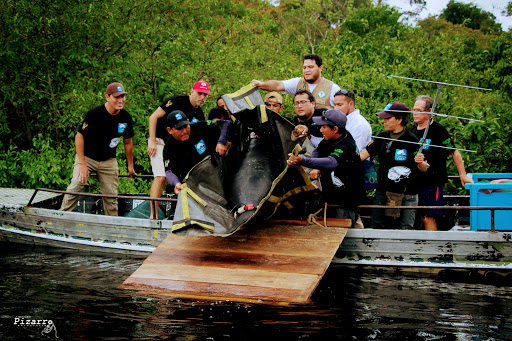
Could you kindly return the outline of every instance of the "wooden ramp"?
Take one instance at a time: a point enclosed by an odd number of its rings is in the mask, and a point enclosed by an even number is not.
[[[177,236],[171,233],[143,263],[119,288],[124,289],[142,290],[146,294],[153,294],[200,299],[226,300],[273,304],[302,303],[307,302],[320,281],[347,232],[347,228],[340,228],[312,226],[286,226],[280,225],[254,229],[247,228],[228,237],[208,236]]]

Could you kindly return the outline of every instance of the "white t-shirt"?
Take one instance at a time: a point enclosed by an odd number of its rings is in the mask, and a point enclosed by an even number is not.
[[[372,130],[371,126],[367,120],[361,115],[359,109],[355,109],[353,112],[347,115],[346,129],[348,130],[353,137],[356,143],[359,152],[363,151],[370,142],[371,140]]]
[[[281,92],[284,94],[295,94],[298,85],[300,80],[303,78],[301,77],[297,77],[290,79],[286,80],[282,80],[285,90]],[[334,106],[334,97],[335,93],[342,89],[336,84],[334,82],[331,89],[330,98],[330,104],[333,108]],[[312,93],[318,84],[313,84],[307,83],[309,88],[310,93],[311,91]]]

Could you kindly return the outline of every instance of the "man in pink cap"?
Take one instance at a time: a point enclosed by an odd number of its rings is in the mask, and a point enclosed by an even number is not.
[[[165,143],[169,136],[167,129],[167,115],[174,110],[180,110],[186,115],[191,124],[205,120],[205,116],[201,108],[210,94],[209,84],[204,81],[197,81],[192,87],[190,95],[178,95],[172,96],[163,101],[161,105],[153,112],[149,119],[149,130],[148,155],[150,156],[154,180],[150,190],[150,196],[154,198],[160,198],[165,184],[165,169],[163,159],[163,151]],[[150,219],[158,219],[158,207],[159,201],[151,202],[151,210]]]
[[[91,171],[95,171],[100,185],[101,193],[107,195],[117,195],[118,181],[118,166],[116,158],[117,146],[122,136],[128,167],[129,176],[135,175],[133,160],[133,147],[132,138],[134,134],[132,117],[124,108],[126,91],[121,83],[111,83],[106,90],[106,103],[98,106],[89,111],[75,136],[76,155],[71,183],[66,190],[70,192],[82,192]],[[104,214],[118,216],[118,200],[113,198],[103,198]],[[74,209],[78,200],[78,195],[65,195],[60,210],[70,211]]]

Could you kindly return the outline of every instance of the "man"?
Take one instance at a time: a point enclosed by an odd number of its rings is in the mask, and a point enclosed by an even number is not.
[[[369,123],[361,114],[359,109],[355,109],[355,94],[350,90],[343,89],[334,94],[334,107],[347,115],[347,119],[346,128],[350,133],[356,142],[359,152],[365,149],[366,146],[370,143],[372,134],[372,129]]]
[[[379,162],[378,177],[378,182],[374,198],[374,205],[405,206],[416,206],[418,201],[417,190],[417,173],[426,171],[429,166],[422,153],[417,153],[419,146],[413,142],[419,142],[415,135],[405,129],[408,121],[409,107],[400,102],[392,102],[387,105],[383,111],[377,114],[383,121],[385,131],[381,133],[360,153],[361,162],[372,156],[377,157]],[[413,229],[415,217],[415,209],[405,209],[401,212],[396,210],[373,209],[371,219],[371,227],[376,228],[390,228],[391,218],[399,218],[399,229]]]
[[[303,77],[298,77],[286,80],[268,80],[263,82],[258,80],[252,80],[252,84],[260,89],[271,91],[282,91],[283,93],[296,94],[297,91],[302,90],[307,90],[311,92],[315,99],[316,108],[332,109],[334,106],[334,94],[341,89],[339,86],[331,81],[322,77],[323,62],[321,56],[314,54],[309,54],[303,57]]]
[[[322,184],[322,191],[324,198],[327,203],[339,205],[331,215],[337,218],[351,219],[353,227],[359,217],[357,209],[363,194],[364,185],[363,180],[362,166],[355,142],[350,133],[346,131],[346,115],[338,109],[330,109],[320,116],[313,117],[313,121],[319,126],[324,138],[313,152],[310,158],[298,155],[289,154],[288,165],[302,165],[311,169],[310,174],[311,179],[321,178]]]
[[[296,115],[292,120],[292,124],[296,125],[292,134],[292,139],[299,138],[297,137],[308,135],[313,146],[316,147],[323,137],[322,133],[320,131],[320,126],[316,125],[312,118],[315,116],[321,116],[325,111],[325,109],[315,109],[315,99],[311,92],[307,90],[298,90],[294,97],[294,107]]]
[[[148,154],[150,157],[154,179],[150,191],[150,197],[155,198],[161,197],[165,181],[165,172],[162,155],[165,142],[169,136],[167,129],[167,115],[174,110],[180,110],[185,113],[192,124],[206,119],[201,107],[210,95],[210,91],[208,83],[203,81],[197,81],[192,88],[189,95],[177,95],[167,98],[153,113],[149,119],[149,129]],[[151,208],[150,219],[157,219],[158,215],[157,216],[159,201],[151,201]]]
[[[133,160],[133,145],[132,138],[134,134],[132,116],[124,109],[126,93],[122,84],[118,83],[110,83],[106,90],[106,103],[91,109],[86,116],[75,136],[75,144],[76,154],[72,180],[66,191],[73,192],[82,192],[91,171],[96,172],[100,186],[101,193],[107,195],[116,195],[119,182],[118,177],[119,172],[116,157],[117,146],[122,136],[128,167],[128,172],[131,177],[135,175]],[[114,198],[102,198],[105,215],[118,216],[118,200]],[[75,209],[78,199],[78,195],[65,195],[60,210],[69,211]]]
[[[282,95],[276,92],[271,92],[267,93],[264,99],[265,107],[279,114],[282,112],[283,108],[283,100]]]
[[[425,173],[421,174],[419,184],[419,206],[443,206],[443,194],[444,184],[448,181],[446,164],[448,156],[451,155],[458,170],[459,175],[463,188],[466,182],[474,183],[472,179],[467,176],[461,154],[458,150],[438,148],[434,145],[453,148],[455,145],[448,131],[439,123],[431,119],[425,142],[423,149],[423,153],[429,162],[430,166]],[[413,126],[412,131],[421,141],[429,120],[429,113],[432,109],[433,99],[428,96],[421,95],[417,97],[413,108],[415,125]],[[437,230],[437,224],[434,216],[442,216],[442,210],[422,210],[421,214],[425,230]]]
[[[167,116],[167,130],[170,135],[165,144],[163,155],[166,178],[169,183],[174,189],[175,194],[178,194],[182,187],[181,185],[191,168],[206,157],[215,151],[221,155],[225,155],[227,150],[227,138],[232,122],[228,120],[206,121],[201,121],[192,125],[183,112],[176,109]],[[215,147],[209,142],[213,140],[213,136],[218,136],[217,143]]]

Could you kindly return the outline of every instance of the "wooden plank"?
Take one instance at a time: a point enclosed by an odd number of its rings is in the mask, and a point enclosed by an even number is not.
[[[119,288],[140,290],[149,293],[193,298],[216,299],[222,298],[231,300],[282,304],[287,303],[303,303],[308,301],[323,275],[347,232],[347,228],[339,228],[312,226],[293,226],[271,225],[259,229],[247,228],[228,237],[208,236],[178,236],[170,234],[144,262]]]

